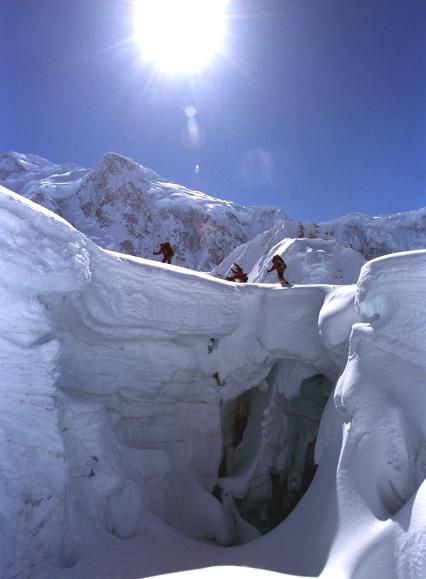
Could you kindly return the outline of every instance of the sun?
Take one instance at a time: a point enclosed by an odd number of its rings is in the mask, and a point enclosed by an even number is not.
[[[137,41],[141,48],[143,60],[153,62],[161,70],[171,73],[186,73],[191,74],[201,71],[218,53],[222,47],[226,29],[226,6],[229,0],[135,0],[135,34]]]

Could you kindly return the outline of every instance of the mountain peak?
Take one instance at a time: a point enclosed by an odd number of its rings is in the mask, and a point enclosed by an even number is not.
[[[131,173],[135,173],[135,176],[139,179],[147,181],[162,181],[161,177],[154,171],[145,167],[132,159],[126,156],[112,152],[107,152],[102,157],[99,163],[95,167],[92,172],[97,173],[107,173],[111,175],[124,175]]]

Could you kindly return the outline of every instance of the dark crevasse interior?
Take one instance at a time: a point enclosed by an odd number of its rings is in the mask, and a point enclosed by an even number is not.
[[[222,415],[223,437],[223,457],[219,470],[219,483],[213,493],[220,501],[226,495],[228,503],[230,494],[240,516],[260,533],[265,534],[282,522],[291,512],[305,493],[315,474],[314,452],[321,416],[333,387],[332,381],[319,373],[302,381],[297,395],[289,399],[274,385],[274,369],[262,389],[254,388],[224,405]],[[242,478],[245,484],[239,484]]]

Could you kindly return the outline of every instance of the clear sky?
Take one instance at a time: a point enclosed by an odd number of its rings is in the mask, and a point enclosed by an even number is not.
[[[127,155],[171,180],[241,204],[265,204],[281,206],[292,218],[321,221],[355,211],[376,215],[414,209],[426,205],[426,2],[422,0],[230,0],[228,30],[222,55],[196,77],[155,75],[153,66],[141,63],[139,46],[133,41],[133,6],[129,0],[0,0],[0,151],[33,152],[56,162],[74,161],[86,167],[95,164],[104,152],[112,151]]]

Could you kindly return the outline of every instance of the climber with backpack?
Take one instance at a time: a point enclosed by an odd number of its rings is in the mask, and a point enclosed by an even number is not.
[[[160,244],[160,248],[159,251],[154,251],[153,253],[154,255],[158,255],[162,254],[163,256],[162,263],[166,263],[171,264],[171,260],[174,255],[174,252],[169,242],[164,242]]]
[[[272,267],[266,271],[269,273],[275,270],[277,271],[278,278],[282,286],[288,286],[290,285],[288,281],[284,276],[284,272],[286,268],[286,264],[282,257],[279,255],[274,255],[272,259]]]
[[[248,280],[248,276],[243,270],[237,263],[234,263],[233,267],[231,268],[232,276],[227,276],[226,279],[227,281],[231,281],[233,282],[238,281],[242,283],[246,283]]]

